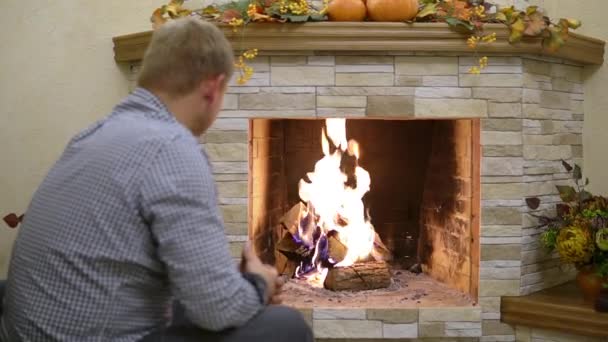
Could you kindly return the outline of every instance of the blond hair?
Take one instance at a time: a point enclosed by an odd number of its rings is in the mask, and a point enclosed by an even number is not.
[[[142,66],[138,79],[138,85],[145,88],[161,90],[175,96],[183,95],[193,90],[201,81],[225,73],[227,81],[231,78],[234,68],[234,61],[233,52],[230,44],[219,29],[214,25],[199,19],[190,17],[176,20],[165,24],[154,32],[152,39],[144,55]]]

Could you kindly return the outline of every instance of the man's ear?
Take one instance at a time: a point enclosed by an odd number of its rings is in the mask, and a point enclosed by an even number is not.
[[[200,87],[200,91],[203,96],[208,102],[212,102],[219,95],[223,92],[226,85],[226,74],[220,74],[207,79],[202,81]]]

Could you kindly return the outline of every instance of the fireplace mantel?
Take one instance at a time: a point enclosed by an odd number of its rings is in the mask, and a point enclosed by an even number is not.
[[[241,32],[234,33],[228,25],[219,25],[237,50],[255,48],[266,53],[289,52],[300,54],[305,51],[332,51],[425,52],[463,54],[471,54],[466,42],[468,34],[451,29],[446,23],[417,23],[343,22],[309,22],[301,24],[256,23],[247,25],[244,40]],[[558,58],[586,65],[598,65],[603,63],[605,41],[573,33],[565,45],[554,54],[544,49],[539,38],[526,38],[523,42],[513,45],[508,43],[509,29],[502,24],[487,24],[486,28],[487,32],[497,32],[497,39],[496,43],[479,45],[479,52],[486,54],[493,54],[514,56],[525,55],[540,55]],[[152,31],[113,37],[115,60],[119,62],[132,62],[141,60],[152,35]]]

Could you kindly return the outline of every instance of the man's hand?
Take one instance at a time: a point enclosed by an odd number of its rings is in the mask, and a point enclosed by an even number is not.
[[[278,272],[273,266],[265,264],[260,260],[249,243],[247,243],[243,250],[241,265],[241,271],[259,275],[264,279],[267,285],[266,290],[266,297],[269,303],[274,304],[280,303],[280,299],[278,296],[280,290],[284,283],[283,279],[278,276]]]

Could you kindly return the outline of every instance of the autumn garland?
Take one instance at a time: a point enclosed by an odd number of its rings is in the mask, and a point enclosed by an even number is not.
[[[479,44],[491,44],[497,40],[496,32],[484,33],[485,23],[502,23],[510,29],[509,43],[514,44],[526,37],[542,37],[543,47],[550,51],[556,51],[567,41],[570,30],[580,27],[581,22],[573,19],[561,19],[555,24],[535,6],[530,6],[524,11],[516,10],[513,6],[500,9],[495,5],[481,1],[480,5],[471,5],[472,1],[460,0],[421,0],[421,8],[414,21],[419,22],[444,22],[456,29],[464,29],[471,34],[467,40],[467,44],[474,52],[478,59],[477,65],[471,67],[468,73],[479,74],[488,66],[489,60],[487,56],[478,56]],[[183,8],[184,0],[171,0],[168,4],[156,9],[151,18],[154,29],[169,20],[187,16],[195,15],[207,20],[229,24],[235,33],[251,22],[292,22],[325,21],[329,0],[323,0],[322,4],[315,6],[308,0],[239,0],[223,5],[210,5],[203,9],[193,11]],[[255,70],[247,63],[258,55],[258,49],[250,49],[241,53],[234,65],[238,73],[237,84],[245,84],[252,76]]]

